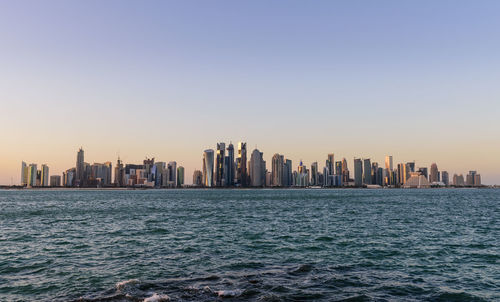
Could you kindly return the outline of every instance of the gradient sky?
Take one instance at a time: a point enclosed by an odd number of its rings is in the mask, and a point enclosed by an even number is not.
[[[292,159],[295,167],[301,158],[309,166],[315,160],[323,167],[327,153],[334,152],[337,158],[347,157],[351,171],[353,157],[369,157],[382,164],[387,153],[393,155],[395,163],[415,160],[417,166],[429,166],[433,162],[451,174],[477,170],[487,184],[500,183],[500,1],[152,1],[0,1],[0,184],[19,183],[21,162],[48,164],[53,175],[75,166],[77,148],[84,146],[86,162],[116,161],[118,153],[127,163],[139,163],[147,156],[163,161],[175,160],[186,168],[186,182],[191,183],[193,170],[201,168],[203,149],[214,148],[217,141],[247,141],[250,153],[256,145],[263,153],[269,169],[272,155],[278,152]]]

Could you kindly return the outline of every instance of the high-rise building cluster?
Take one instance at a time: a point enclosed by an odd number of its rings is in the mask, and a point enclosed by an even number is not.
[[[313,162],[309,169],[301,160],[295,171],[292,166],[292,161],[281,154],[277,153],[272,156],[270,171],[266,167],[266,163],[263,158],[263,153],[256,149],[252,151],[250,160],[247,159],[246,143],[238,142],[237,159],[233,158],[234,150],[232,143],[225,149],[225,143],[218,143],[216,151],[209,149],[203,152],[202,171],[196,170],[193,175],[193,185],[201,187],[335,187],[384,187],[407,188],[424,188],[428,187],[465,186],[474,187],[481,186],[481,177],[474,171],[470,171],[465,182],[463,176],[455,175],[451,183],[448,171],[439,171],[437,166],[434,162],[430,168],[424,167],[416,167],[416,162],[398,163],[395,167],[392,156],[386,156],[384,165],[380,165],[368,158],[363,159],[354,158],[354,173],[351,175],[346,158],[336,161],[334,153],[327,154],[323,170],[319,169],[318,162]]]
[[[327,154],[324,166],[321,170],[318,162],[314,162],[308,167],[301,160],[294,170],[292,160],[277,152],[272,157],[269,171],[262,151],[255,148],[247,158],[247,144],[239,141],[236,151],[232,143],[226,146],[224,142],[216,143],[216,150],[208,149],[203,152],[201,170],[195,170],[193,174],[193,187],[279,187],[374,187],[419,188],[452,186],[459,187],[481,187],[481,176],[475,171],[470,171],[466,176],[454,174],[451,180],[447,171],[440,171],[435,162],[429,168],[416,166],[415,162],[410,162],[394,164],[392,156],[386,156],[384,164],[380,165],[369,158],[353,158],[353,174],[349,171],[347,158],[337,160],[334,153]],[[183,166],[178,166],[176,161],[164,162],[155,162],[155,158],[146,158],[142,164],[124,164],[119,157],[113,170],[111,162],[88,164],[84,159],[84,151],[81,147],[77,153],[75,166],[63,172],[62,177],[58,175],[49,176],[49,167],[44,163],[39,171],[36,164],[27,165],[23,160],[21,170],[21,185],[29,187],[132,187],[171,188],[184,187],[185,172]]]
[[[49,181],[49,168],[46,164],[42,164],[40,170],[37,169],[37,164],[32,163],[28,165],[23,161],[21,165],[21,185],[28,187],[47,187],[50,185]],[[52,181],[51,177],[50,181]]]
[[[58,187],[62,186],[67,187],[140,187],[163,188],[172,188],[184,186],[184,167],[180,166],[174,161],[168,162],[155,162],[154,158],[146,158],[142,164],[125,164],[118,158],[114,171],[111,162],[88,164],[84,159],[84,151],[81,147],[77,153],[76,162],[75,166],[63,172],[62,177],[59,175],[53,175],[49,177],[49,169],[47,165],[42,165],[41,170],[37,170],[37,164],[32,164],[28,165],[22,161],[21,176],[21,185],[29,187]]]

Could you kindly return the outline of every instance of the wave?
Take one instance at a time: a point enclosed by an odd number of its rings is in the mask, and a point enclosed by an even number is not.
[[[164,294],[160,294],[154,293],[152,296],[144,299],[143,302],[166,302],[170,301],[170,297],[169,296]]]

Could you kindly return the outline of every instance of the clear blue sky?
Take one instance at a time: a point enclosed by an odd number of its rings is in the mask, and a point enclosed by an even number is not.
[[[118,153],[127,161],[138,162],[148,155],[164,161],[175,160],[186,167],[189,183],[193,169],[201,167],[201,151],[220,141],[246,140],[251,150],[257,145],[270,164],[271,155],[278,152],[293,158],[295,166],[301,158],[308,166],[313,160],[323,165],[327,153],[335,152],[339,158],[366,157],[381,162],[386,154],[393,154],[396,162],[417,161],[417,166],[429,166],[433,161],[452,174],[478,169],[486,183],[500,183],[500,1],[78,1],[17,1],[0,1],[0,124],[2,128],[0,158],[0,183],[18,182],[20,161],[47,163],[55,174],[75,165],[77,147],[84,146],[89,162],[115,161]]]

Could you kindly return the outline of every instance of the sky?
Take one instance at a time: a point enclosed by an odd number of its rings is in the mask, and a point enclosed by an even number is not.
[[[51,174],[59,174],[75,165],[78,148],[82,146],[88,163],[111,161],[114,165],[118,155],[127,163],[141,163],[145,157],[154,157],[158,161],[175,161],[186,168],[186,183],[191,183],[194,169],[201,169],[203,150],[216,147],[216,142],[247,141],[249,155],[256,146],[263,153],[269,169],[273,153],[284,154],[296,167],[301,159],[307,166],[316,160],[322,168],[328,153],[335,153],[336,159],[347,158],[351,171],[353,157],[369,158],[383,164],[385,155],[393,155],[395,163],[415,161],[418,168],[436,162],[439,169],[464,175],[470,170],[478,170],[485,184],[500,184],[500,1],[275,1],[112,1],[44,1],[0,1],[0,184],[19,184],[21,161],[49,165]]]

